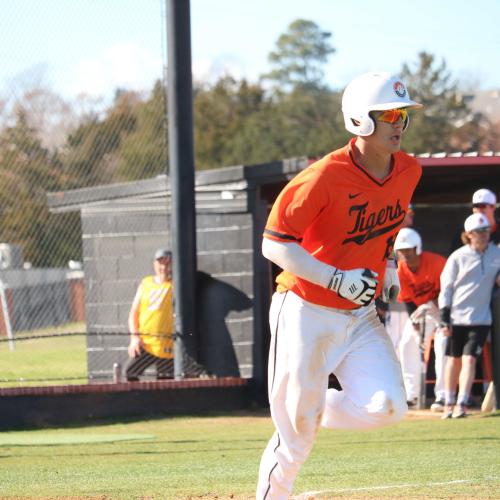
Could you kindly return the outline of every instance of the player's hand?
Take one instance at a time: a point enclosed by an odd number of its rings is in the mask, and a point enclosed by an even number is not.
[[[438,327],[440,322],[439,317],[439,311],[433,300],[426,303],[422,304],[411,314],[410,318],[413,323],[418,323],[422,321],[429,321],[433,325],[433,329]]]
[[[419,333],[421,328],[419,322],[415,322],[411,320],[411,318],[410,316],[411,323],[414,330],[414,332]]]
[[[450,326],[439,326],[440,330],[444,337],[451,337],[452,335],[452,330]]]
[[[130,341],[128,348],[128,354],[130,358],[133,358],[139,355],[141,351],[142,345],[142,339],[137,335],[132,335]]]
[[[333,274],[327,287],[335,292],[341,297],[361,306],[366,306],[373,300],[378,281],[377,280],[377,274],[365,268],[357,268],[359,269],[345,270],[336,269]]]
[[[384,277],[383,286],[381,295],[381,299],[385,302],[389,302],[395,300],[399,293],[400,289],[400,284],[397,272],[396,263],[392,260],[388,261]]]

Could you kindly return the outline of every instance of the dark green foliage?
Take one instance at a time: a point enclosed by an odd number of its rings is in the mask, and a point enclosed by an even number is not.
[[[75,213],[57,217],[49,214],[46,199],[46,191],[57,191],[63,188],[66,178],[58,155],[50,152],[42,146],[33,129],[29,127],[25,115],[21,113],[16,116],[13,125],[4,129],[0,136],[0,173],[2,180],[0,184],[0,241],[22,245],[24,258],[36,266],[55,266],[66,265],[69,259],[78,259],[80,255],[79,219]]]
[[[458,89],[458,83],[453,80],[444,61],[437,63],[433,55],[423,52],[418,55],[413,71],[408,64],[404,64],[401,73],[401,77],[409,87],[411,98],[424,105],[424,109],[411,114],[411,124],[404,138],[404,146],[406,150],[414,153],[435,152],[450,152],[455,149],[450,145],[459,126],[467,116],[469,112],[461,94]]]
[[[276,44],[276,50],[270,53],[268,58],[273,68],[271,72],[263,76],[263,78],[272,81],[280,90],[285,91],[298,88],[319,88],[323,86],[324,66],[328,59],[335,51],[329,40],[332,36],[331,32],[322,31],[317,24],[309,20],[297,19],[290,24],[287,31],[280,36]]]
[[[137,104],[134,120],[134,127],[127,133],[123,135],[117,163],[117,177],[122,181],[148,178],[165,172],[167,161],[167,126],[165,94],[162,82],[157,80],[148,99]]]

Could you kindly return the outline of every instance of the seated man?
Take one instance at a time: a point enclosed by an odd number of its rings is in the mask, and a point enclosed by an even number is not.
[[[419,234],[411,228],[404,228],[398,233],[394,246],[398,262],[398,275],[400,282],[400,293],[397,300],[404,303],[407,309],[409,317],[404,327],[401,340],[399,344],[399,353],[407,397],[409,406],[414,405],[420,392],[421,366],[420,344],[434,333],[434,345],[436,382],[434,391],[436,399],[430,408],[435,411],[442,411],[444,404],[444,362],[446,339],[437,327],[439,322],[439,312],[437,306],[437,299],[440,289],[440,276],[446,262],[445,257],[431,252],[422,252],[422,242]],[[426,338],[421,338],[423,333]]]

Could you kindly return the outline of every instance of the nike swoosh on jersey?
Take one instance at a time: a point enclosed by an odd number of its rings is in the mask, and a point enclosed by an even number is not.
[[[355,193],[353,194],[349,193],[349,199],[353,199],[357,197],[362,193],[360,191],[359,193]]]

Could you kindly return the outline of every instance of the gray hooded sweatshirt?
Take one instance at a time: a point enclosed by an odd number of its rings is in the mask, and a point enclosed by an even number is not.
[[[491,297],[496,277],[500,269],[500,248],[490,242],[484,253],[480,253],[472,249],[469,245],[465,245],[454,252],[449,256],[441,275],[441,289],[438,299],[439,308],[451,307],[451,323],[457,325],[491,325],[492,321],[490,306]]]

